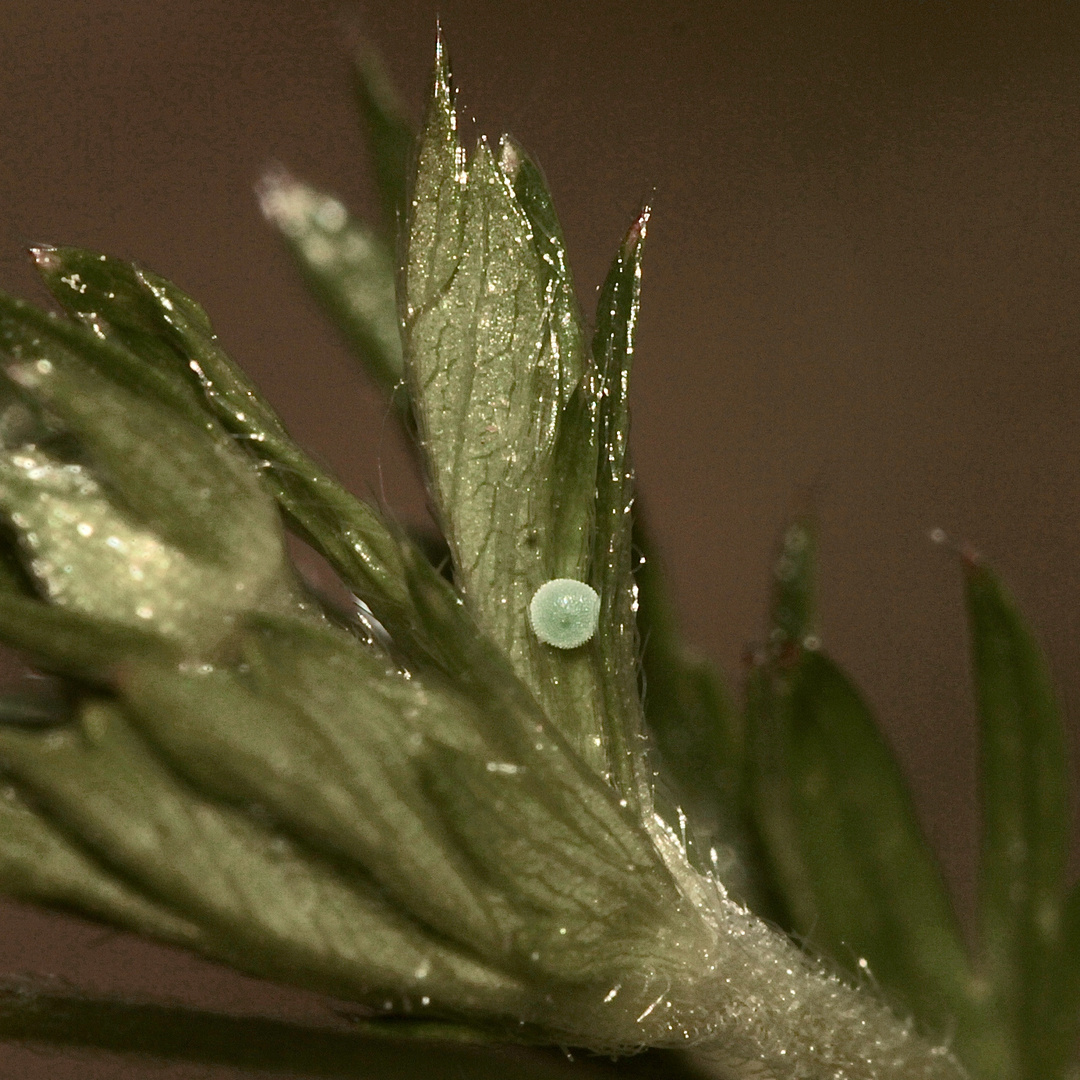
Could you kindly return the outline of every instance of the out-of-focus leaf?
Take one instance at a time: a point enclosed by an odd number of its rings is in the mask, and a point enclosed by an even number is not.
[[[796,932],[859,976],[867,971],[930,1030],[953,1033],[958,1052],[979,1076],[1004,1078],[1000,1020],[989,1007],[967,957],[953,910],[935,861],[919,825],[902,774],[861,695],[834,662],[806,645],[816,645],[813,620],[814,566],[812,536],[807,524],[797,522],[786,531],[775,573],[768,656],[752,672],[747,691],[748,753],[751,799],[759,832]]]
[[[404,639],[417,633],[415,614],[403,582],[401,542],[374,510],[350,494],[293,442],[276,413],[220,346],[206,314],[198,304],[165,279],[121,260],[71,248],[54,248],[39,266],[47,283],[67,309],[85,320],[92,316],[111,351],[126,357],[137,351],[184,402],[194,390],[190,405],[206,424],[213,415],[251,453],[291,527],[327,559],[352,591],[367,603],[390,632]]]
[[[54,673],[96,683],[106,683],[119,666],[131,659],[152,660],[165,663],[179,659],[177,644],[146,628],[52,605],[22,595],[0,594],[0,642],[30,654],[38,666]]]
[[[1060,1036],[1075,1024],[1075,1002],[1062,993],[1062,985],[1074,975],[1064,970],[1063,911],[1068,840],[1068,782],[1064,732],[1043,655],[1026,624],[992,571],[971,561],[966,566],[966,588],[979,719],[983,833],[979,901],[982,964],[1004,1015],[1016,1075],[1024,1080],[1047,1080],[1061,1076],[1074,1047]]]
[[[335,858],[344,859],[369,872],[395,901],[447,937],[483,955],[500,956],[505,939],[492,889],[448,839],[446,826],[432,807],[421,765],[431,736],[466,745],[481,761],[491,756],[469,724],[469,706],[437,687],[405,676],[376,651],[339,632],[277,622],[246,638],[247,677],[226,671],[180,675],[152,667],[129,672],[122,684],[140,727],[199,788],[240,805],[261,804],[277,824]]]
[[[809,520],[801,519],[790,524],[783,535],[779,554],[773,566],[773,584],[769,647],[774,654],[781,654],[786,650],[804,645],[808,637],[813,638],[815,614],[815,550],[813,526]]]
[[[357,102],[367,131],[367,144],[373,163],[382,209],[385,231],[393,238],[401,222],[405,220],[409,166],[414,149],[416,136],[412,126],[405,117],[403,107],[379,57],[369,48],[362,48],[357,56],[354,70]]]
[[[201,925],[200,951],[254,974],[282,979],[381,1007],[387,998],[399,1009],[425,994],[465,1012],[518,1012],[520,988],[513,982],[440,943],[391,904],[363,876],[321,860],[303,846],[239,811],[217,805],[180,782],[157,758],[115,705],[104,702],[88,704],[79,725],[42,736],[0,728],[0,760],[44,814],[144,892]]]
[[[409,404],[402,384],[403,366],[395,287],[395,267],[393,253],[387,242],[349,214],[340,201],[296,179],[280,169],[266,174],[259,189],[260,204],[265,217],[277,228],[309,288],[380,389],[394,401],[402,415],[409,416]]]
[[[451,1024],[429,1024],[444,1034],[423,1039],[391,1026],[384,1032],[375,1021],[359,1021],[355,1032],[253,1016],[231,1016],[179,1006],[143,1003],[99,997],[64,995],[21,982],[0,987],[0,1037],[42,1046],[88,1048],[115,1053],[278,1074],[341,1080],[474,1080],[559,1080],[564,1077],[598,1078],[613,1075],[618,1067],[606,1062],[571,1062],[561,1053],[471,1047],[451,1035]],[[699,1074],[686,1067],[664,1076],[692,1078]],[[476,1032],[476,1042],[491,1037],[482,1029]],[[633,1073],[648,1078],[655,1074],[633,1068]]]
[[[29,807],[17,789],[9,784],[0,791],[0,885],[5,895],[28,901],[82,911],[114,923],[178,944],[196,947],[202,935],[198,927],[165,905],[150,899],[115,876]]]
[[[73,705],[56,691],[54,687],[44,686],[37,692],[15,692],[0,694],[0,725],[7,725],[33,727],[49,727],[70,721],[73,716]]]
[[[787,698],[791,805],[799,851],[813,890],[818,920],[798,928],[812,941],[854,971],[865,966],[884,987],[911,1008],[927,1027],[943,1031],[955,1025],[956,1052],[983,1076],[1000,1075],[1000,1055],[1004,1047],[998,1017],[985,1010],[938,867],[919,826],[900,770],[860,695],[834,663],[819,653],[804,652],[790,676]]]
[[[1062,915],[1062,951],[1060,963],[1061,980],[1059,992],[1060,1000],[1051,1019],[1047,1036],[1059,1049],[1052,1051],[1054,1058],[1072,1062],[1075,1073],[1076,1049],[1080,1032],[1080,885],[1074,884],[1067,896]]]

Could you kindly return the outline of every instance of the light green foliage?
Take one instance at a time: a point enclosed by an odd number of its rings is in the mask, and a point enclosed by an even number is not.
[[[279,171],[266,174],[260,187],[260,202],[265,217],[278,228],[311,290],[341,330],[347,342],[364,362],[380,389],[398,403],[400,408],[407,408],[407,397],[395,393],[404,375],[394,285],[394,261],[391,247],[363,224],[352,219],[339,201]]]
[[[504,139],[497,159],[483,141],[469,162],[457,136],[457,120],[448,66],[440,53],[428,116],[419,143],[404,280],[406,367],[435,503],[452,553],[455,577],[480,628],[503,644],[516,670],[587,762],[614,781],[626,798],[640,805],[640,783],[632,742],[640,728],[637,688],[633,585],[630,569],[630,474],[626,451],[625,386],[633,347],[644,218],[632,229],[601,294],[593,365],[587,364],[561,235],[539,171],[519,148]],[[554,649],[533,635],[526,611],[538,587],[555,576],[586,581],[601,597],[601,631],[593,644],[572,653]]]
[[[1062,734],[1041,655],[1013,607],[985,568],[967,571],[983,747],[985,833],[980,951],[970,958],[896,764],[852,681],[819,650],[814,623],[813,534],[804,522],[788,529],[776,573],[769,638],[750,672],[743,712],[679,638],[658,560],[635,513],[627,396],[639,314],[647,208],[633,220],[601,289],[591,337],[586,336],[556,215],[539,168],[509,137],[467,153],[460,142],[450,73],[441,44],[411,184],[405,179],[413,136],[376,61],[365,55],[356,75],[385,214],[381,232],[353,219],[340,202],[280,172],[263,184],[262,205],[322,303],[415,437],[449,560],[450,581],[404,533],[346,490],[293,442],[278,416],[222,348],[204,311],[173,284],[134,264],[74,248],[39,248],[32,255],[66,319],[0,296],[0,512],[0,637],[57,678],[50,695],[0,697],[0,889],[189,947],[248,972],[331,993],[368,1010],[356,1026],[366,1037],[563,1044],[618,1054],[650,1047],[694,1047],[727,1077],[829,1080],[963,1080],[947,1037],[976,1080],[1064,1080],[1075,1041],[1080,990],[1080,893],[1065,894],[1066,783]],[[0,1034],[319,1076],[392,1076],[421,1059],[404,1043],[388,1059],[367,1039],[255,1021],[31,992],[36,1009],[0,985]],[[594,633],[567,649],[529,618],[530,601],[552,579],[572,579],[599,614]],[[282,523],[322,554],[379,625],[311,595],[285,560]],[[488,1059],[443,1047],[432,1058],[456,1076],[553,1076],[569,1068],[545,1058]],[[393,225],[403,225],[401,295],[394,294]],[[663,1057],[656,1067],[669,1080],[693,1074],[686,1058]],[[804,937],[827,961],[806,954],[758,915]],[[569,1070],[633,1074],[633,1064]]]

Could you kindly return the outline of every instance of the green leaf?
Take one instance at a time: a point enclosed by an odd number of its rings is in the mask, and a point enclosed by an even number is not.
[[[467,166],[459,143],[448,71],[440,55],[431,107],[420,145],[407,261],[407,366],[431,485],[453,558],[455,577],[480,628],[506,651],[515,669],[586,761],[636,799],[626,754],[640,750],[626,726],[639,730],[635,653],[631,649],[629,666],[604,673],[617,660],[604,654],[604,635],[621,632],[616,622],[604,623],[598,639],[576,650],[558,650],[537,641],[526,613],[535,590],[555,575],[588,580],[596,554],[591,540],[602,382],[586,369],[572,287],[550,201],[537,170],[514,145],[504,140],[500,165],[482,143]],[[632,628],[632,601],[628,542],[610,557],[624,560],[615,581]],[[630,693],[606,693],[610,683]]]
[[[405,418],[409,413],[409,402],[402,386],[403,362],[396,301],[394,256],[388,244],[348,213],[340,201],[294,178],[281,169],[265,175],[259,189],[260,204],[265,217],[276,227],[310,290],[382,392],[392,399]]]
[[[373,509],[350,494],[292,441],[275,411],[222,349],[203,309],[175,286],[147,270],[118,259],[72,248],[53,248],[38,258],[39,266],[49,287],[69,311],[82,318],[93,316],[107,348],[123,358],[137,353],[148,360],[137,372],[157,368],[163,381],[186,403],[188,394],[200,424],[210,423],[207,414],[216,418],[260,466],[263,478],[294,531],[325,556],[344,581],[373,611],[390,632],[404,641],[417,636],[419,628],[403,579],[402,542]],[[245,529],[248,524],[229,514],[224,517]]]
[[[979,717],[983,832],[979,905],[982,964],[1002,1009],[1015,1061],[1015,1075],[1031,1080],[1061,1076],[1073,1046],[1047,1033],[1068,1031],[1075,1020],[1075,1002],[1062,993],[1062,984],[1074,975],[1064,970],[1063,911],[1068,840],[1068,782],[1064,731],[1054,698],[1046,662],[1030,630],[992,571],[971,561],[966,566],[966,595],[971,629],[973,664]]]
[[[199,928],[164,904],[152,900],[117,877],[34,811],[16,788],[8,784],[0,793],[0,889],[6,895],[26,901],[80,911],[114,924],[130,928],[173,943],[196,947],[203,935]]]
[[[141,890],[201,925],[199,950],[253,974],[280,979],[381,1007],[387,999],[399,1010],[423,995],[453,1013],[520,1013],[522,1004],[518,985],[443,944],[402,914],[363,875],[329,864],[283,834],[240,811],[216,804],[181,782],[155,755],[114,704],[102,702],[88,704],[78,727],[42,736],[0,729],[0,758],[8,771],[32,796],[41,813]]]
[[[396,234],[399,224],[405,220],[409,166],[414,150],[416,137],[412,126],[405,117],[402,105],[377,54],[369,48],[362,48],[357,56],[354,69],[356,98],[367,132],[367,144],[373,163],[382,208],[385,231],[392,237]]]
[[[500,960],[505,938],[495,897],[472,863],[459,856],[430,800],[422,767],[428,739],[439,738],[467,746],[481,761],[492,756],[469,724],[469,704],[418,677],[407,678],[377,651],[340,632],[277,621],[245,639],[246,677],[226,670],[186,675],[148,666],[127,671],[121,684],[139,725],[195,785],[240,806],[259,803],[271,818],[295,837],[370,873],[399,906],[447,937],[482,955]]]
[[[469,167],[467,184],[460,190],[466,242],[459,246],[455,232],[435,240],[437,262],[445,242],[456,249],[456,270],[444,293],[417,313],[408,326],[409,362],[423,450],[430,466],[432,485],[454,559],[455,573],[481,625],[507,649],[530,684],[532,639],[525,611],[534,591],[547,579],[543,550],[552,500],[548,471],[558,413],[581,376],[552,354],[538,261],[529,240],[529,225],[506,179],[482,144]],[[414,234],[414,245],[423,243],[423,234]]]
[[[603,736],[613,782],[637,804],[645,781],[638,747],[645,731],[638,677],[637,595],[632,572],[632,530],[633,474],[629,456],[629,376],[634,354],[640,303],[642,255],[650,209],[644,207],[625,237],[600,291],[592,347],[598,404],[597,437],[599,448],[593,545],[589,581],[601,598],[600,624],[603,629],[597,638],[603,705]]]

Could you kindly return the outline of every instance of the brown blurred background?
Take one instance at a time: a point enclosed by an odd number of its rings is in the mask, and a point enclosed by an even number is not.
[[[975,852],[974,741],[959,580],[954,558],[927,539],[932,527],[975,544],[1003,573],[1040,634],[1080,743],[1080,381],[1080,9],[1075,3],[922,1],[745,3],[408,0],[338,4],[327,0],[7,0],[0,8],[0,286],[41,298],[20,252],[30,242],[74,243],[140,259],[201,299],[230,350],[256,378],[298,435],[360,493],[382,499],[404,521],[423,514],[423,494],[379,402],[307,299],[257,211],[251,186],[275,160],[369,214],[376,212],[349,92],[348,51],[360,36],[377,44],[415,112],[423,98],[438,13],[450,41],[467,134],[511,130],[543,163],[561,214],[586,309],[618,240],[642,198],[654,200],[635,391],[635,455],[644,497],[670,566],[689,638],[737,680],[742,649],[761,635],[770,555],[786,517],[812,503],[820,520],[823,641],[864,687],[911,776],[919,808],[964,912],[970,911]],[[0,973],[45,972],[72,983],[242,1010],[268,1008],[321,1017],[323,1005],[89,925],[8,905],[0,907]],[[240,1074],[0,1047],[0,1078],[189,1080]]]

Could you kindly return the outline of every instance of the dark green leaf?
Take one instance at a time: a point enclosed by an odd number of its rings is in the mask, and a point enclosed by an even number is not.
[[[423,1040],[393,1026],[386,1031],[376,1028],[377,1021],[361,1020],[355,1032],[253,1016],[230,1016],[173,1005],[138,1003],[107,998],[57,994],[51,987],[43,990],[26,981],[0,988],[0,1038],[56,1047],[91,1048],[121,1054],[279,1074],[340,1080],[462,1080],[557,1080],[562,1077],[605,1077],[615,1072],[615,1066],[604,1062],[569,1062],[564,1055],[510,1049],[490,1050],[463,1046],[463,1027],[426,1022],[443,1033]],[[684,1068],[665,1077],[698,1075]],[[491,1038],[481,1029],[477,1039]]]
[[[142,386],[160,396],[170,395],[194,420],[203,420],[186,362],[162,328],[157,304],[140,268],[129,262],[94,251],[71,247],[40,246],[29,250],[37,270],[47,288],[68,313],[113,347],[101,352],[96,364],[122,383]],[[116,358],[110,363],[105,359],[111,354]]]
[[[403,366],[395,288],[395,263],[389,244],[347,213],[341,202],[278,170],[265,176],[258,192],[264,216],[278,229],[305,282],[378,387],[393,400],[403,416],[409,416],[409,402],[402,384]]]
[[[1063,913],[1068,836],[1068,783],[1064,732],[1053,694],[1046,663],[1035,639],[993,572],[971,561],[965,571],[980,729],[981,791],[984,828],[980,880],[980,927],[983,966],[1002,1009],[1015,1059],[1015,1075],[1026,1080],[1047,1080],[1061,1076],[1073,1047],[1046,1033],[1068,1029],[1075,1022],[1075,1003],[1062,994],[1063,981],[1074,977],[1064,969]]]
[[[595,528],[589,581],[601,598],[600,627],[597,639],[603,701],[604,740],[610,773],[616,785],[636,803],[643,780],[638,744],[644,733],[638,675],[637,599],[632,570],[632,529],[633,475],[629,455],[629,376],[633,359],[640,302],[642,254],[650,209],[644,208],[627,233],[600,291],[592,350],[597,379],[599,460],[596,488]]]

